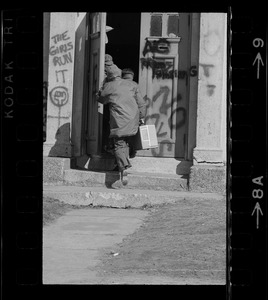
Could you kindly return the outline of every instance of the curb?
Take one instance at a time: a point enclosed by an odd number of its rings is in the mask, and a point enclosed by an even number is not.
[[[151,207],[157,205],[177,202],[178,201],[202,201],[202,199],[210,199],[214,201],[225,201],[224,195],[212,193],[204,193],[163,191],[143,190],[137,190],[125,189],[117,190],[100,187],[88,187],[66,186],[44,186],[43,195],[50,197],[71,205],[88,206],[98,206],[118,208],[136,208]]]

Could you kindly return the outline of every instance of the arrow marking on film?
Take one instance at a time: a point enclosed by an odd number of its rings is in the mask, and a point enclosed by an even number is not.
[[[262,54],[258,53],[253,63],[253,67],[257,59],[257,79],[259,79],[259,75],[260,63],[260,61],[263,67],[264,65],[264,64],[262,60],[261,55]]]
[[[257,230],[259,227],[259,214],[260,212],[262,216],[263,215],[262,211],[260,207],[260,204],[257,202],[251,215],[252,217],[254,213],[256,210],[257,216]]]

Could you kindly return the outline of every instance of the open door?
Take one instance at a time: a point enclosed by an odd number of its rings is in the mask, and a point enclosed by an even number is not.
[[[141,13],[141,20],[140,49],[140,58],[139,83],[142,93],[145,98],[147,105],[147,109],[146,124],[155,124],[159,143],[159,148],[139,151],[137,155],[142,156],[172,157],[177,158],[185,158],[186,154],[188,111],[188,103],[189,59],[189,20],[190,14],[184,13]]]
[[[87,13],[78,13],[76,25],[75,40],[75,48],[74,71],[73,96],[72,117],[72,128],[71,132],[72,152],[72,156],[77,157],[82,156],[85,152],[85,137],[84,132],[85,124],[84,124],[86,116],[85,112],[87,105],[86,100],[87,96],[87,92],[88,84],[87,86],[88,60],[88,26],[89,18]]]
[[[106,27],[106,13],[90,13],[90,18],[89,49],[89,85],[88,104],[87,111],[86,134],[86,144],[87,154],[92,156],[100,153],[101,151],[103,111],[103,105],[97,102],[96,98],[96,94],[100,88],[104,78],[104,65],[105,49]]]

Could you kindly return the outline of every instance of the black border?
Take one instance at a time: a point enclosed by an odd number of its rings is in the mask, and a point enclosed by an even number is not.
[[[2,43],[1,59],[4,64],[14,60],[13,69],[1,69],[2,77],[13,75],[13,99],[8,102],[1,101],[1,186],[2,193],[1,210],[2,244],[1,260],[2,264],[1,299],[14,299],[18,296],[27,299],[66,297],[70,298],[93,295],[92,292],[105,293],[106,289],[133,288],[129,286],[98,286],[58,286],[42,286],[42,194],[43,128],[42,117],[43,104],[41,99],[43,92],[42,54],[43,48],[43,12],[52,10],[9,9],[2,11]],[[199,6],[192,6],[190,11],[210,12],[217,11],[229,12],[231,16],[231,33],[229,33],[232,55],[228,60],[232,65],[230,76],[232,88],[229,90],[228,115],[234,126],[229,128],[227,137],[233,141],[228,144],[228,170],[229,194],[227,223],[229,227],[227,239],[228,252],[227,261],[227,276],[228,284],[220,286],[168,286],[168,291],[165,286],[133,286],[135,290],[141,287],[147,292],[152,288],[172,292],[175,297],[186,296],[189,300],[197,295],[201,298],[212,299],[266,299],[263,293],[267,293],[267,260],[265,255],[267,248],[266,232],[267,224],[266,214],[267,210],[265,200],[262,207],[263,215],[259,231],[255,227],[255,220],[251,215],[254,204],[252,200],[252,178],[264,175],[264,200],[267,194],[266,176],[267,172],[266,157],[267,148],[266,125],[266,78],[262,69],[261,80],[256,80],[255,68],[251,66],[256,54],[256,48],[252,47],[252,39],[259,36],[267,42],[266,29],[267,23],[265,11],[255,10],[243,11],[242,7],[224,6],[222,8]],[[253,91],[247,124],[251,129],[251,139],[247,140],[248,134],[243,126],[245,121],[240,114],[243,103],[240,97],[244,97],[245,93],[240,96],[239,91],[246,90]],[[251,62],[234,60],[234,54],[241,51],[251,53]],[[12,22],[12,35],[4,46],[3,28],[9,24],[5,22]],[[26,87],[36,90],[36,94],[31,94],[22,99],[19,92]],[[19,128],[25,124],[36,128],[29,137],[29,130],[25,136]],[[5,84],[2,79],[1,86],[2,100],[5,96]],[[28,207],[20,203],[33,203]],[[26,52],[32,55],[20,57]],[[234,113],[239,102],[241,107]],[[261,53],[266,53],[266,44]],[[189,8],[183,8],[182,11],[189,11]],[[138,291],[137,296],[143,296]],[[13,21],[4,20],[9,18]]]
[[[251,10],[241,7],[232,8],[232,53],[231,57],[232,73],[232,84],[230,112],[232,125],[230,129],[231,147],[231,170],[230,174],[231,178],[230,215],[231,226],[230,253],[230,280],[231,284],[230,289],[233,299],[267,299],[267,259],[266,255],[267,249],[267,208],[266,204],[267,194],[267,162],[266,158],[267,148],[267,106],[266,102],[267,76],[267,12],[256,6]],[[256,215],[253,211],[257,201],[261,206],[263,216],[259,215],[259,228],[257,228]],[[260,65],[259,79],[257,75],[257,65],[256,56],[260,53],[264,65]],[[264,195],[259,199],[253,198],[256,194],[255,189],[260,189],[259,196]],[[258,185],[252,181],[259,177],[263,185]],[[260,39],[260,44],[254,39]]]

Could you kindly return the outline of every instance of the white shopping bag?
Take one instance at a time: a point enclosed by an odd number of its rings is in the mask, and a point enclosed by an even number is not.
[[[149,149],[158,147],[158,142],[157,138],[155,125],[140,125],[138,131],[135,145],[135,149],[138,150]]]

